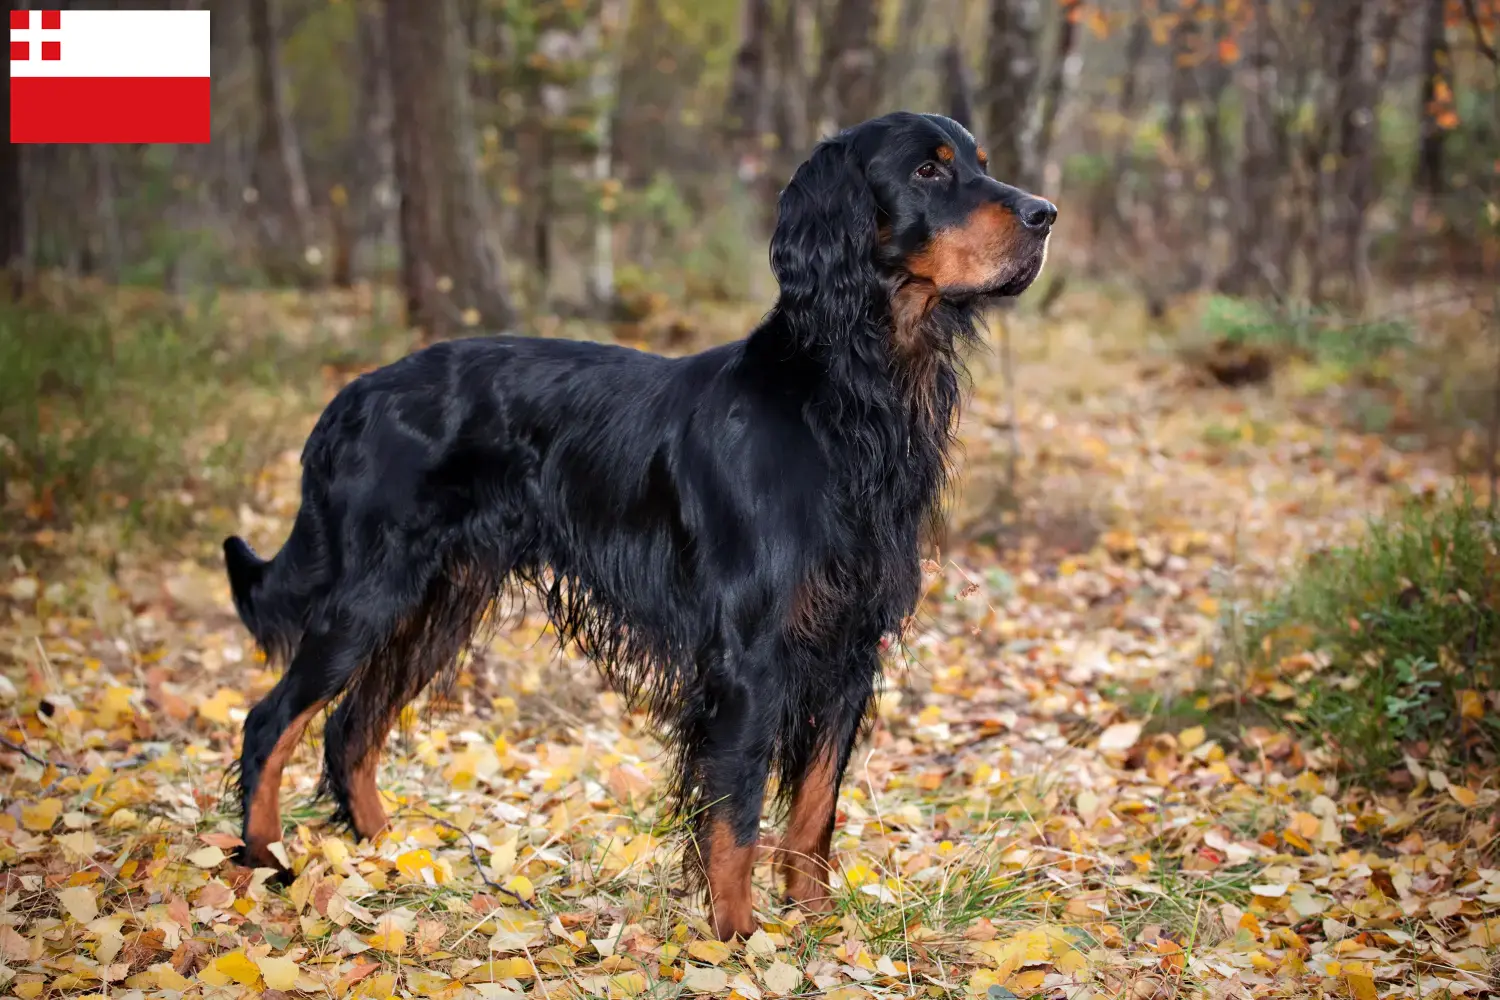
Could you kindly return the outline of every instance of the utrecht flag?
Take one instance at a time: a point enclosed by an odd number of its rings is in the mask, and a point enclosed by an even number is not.
[[[11,10],[10,19],[10,140],[14,143],[205,143],[210,141],[210,16],[208,11],[65,11]]]

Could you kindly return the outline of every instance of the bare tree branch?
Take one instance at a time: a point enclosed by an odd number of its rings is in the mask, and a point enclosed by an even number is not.
[[[1500,67],[1500,54],[1493,43],[1486,39],[1474,0],[1463,0],[1463,5],[1472,30],[1476,46],[1487,59]]]

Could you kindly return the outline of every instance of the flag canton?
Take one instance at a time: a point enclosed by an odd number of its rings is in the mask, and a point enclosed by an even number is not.
[[[30,33],[33,27],[30,16],[32,12],[25,10],[11,10],[9,14],[9,26],[12,32],[23,31]],[[56,31],[61,29],[60,10],[39,11],[38,27],[43,31]],[[19,40],[12,38],[10,42],[10,61],[28,61],[31,57],[31,45],[29,40]],[[45,61],[55,61],[61,58],[61,41],[41,40],[39,44],[40,58]]]

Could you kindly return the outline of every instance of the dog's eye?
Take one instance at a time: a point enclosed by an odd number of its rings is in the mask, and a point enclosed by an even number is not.
[[[916,176],[926,179],[931,179],[938,176],[941,171],[940,166],[934,162],[928,161],[920,165],[915,172]]]

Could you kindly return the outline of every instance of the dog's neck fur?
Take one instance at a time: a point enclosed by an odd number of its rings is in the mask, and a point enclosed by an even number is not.
[[[817,373],[815,395],[803,411],[816,431],[842,454],[858,456],[837,473],[852,497],[883,497],[893,502],[890,517],[915,512],[924,520],[938,516],[948,481],[965,374],[959,352],[962,346],[976,341],[977,312],[971,305],[944,300],[929,282],[892,280],[854,316],[831,316],[826,309],[781,298],[747,343],[747,356],[790,373],[801,362]]]

